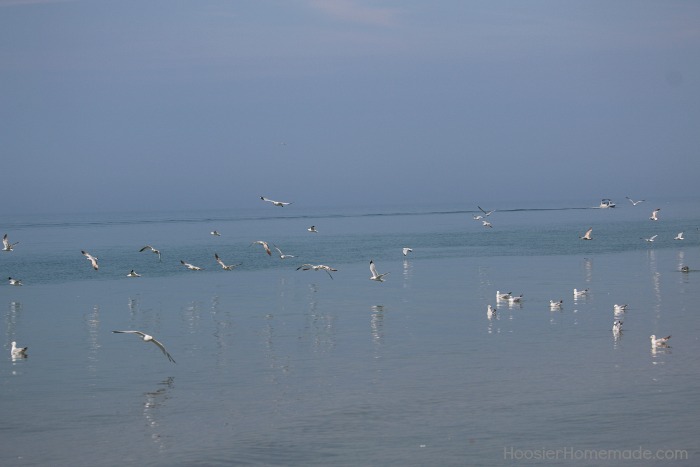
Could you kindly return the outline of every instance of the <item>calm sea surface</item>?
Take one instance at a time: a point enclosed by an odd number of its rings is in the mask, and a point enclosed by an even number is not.
[[[489,217],[494,228],[484,228],[471,207],[424,209],[396,207],[340,210],[269,206],[237,211],[3,217],[0,228],[16,245],[13,252],[0,252],[0,277],[21,278],[23,287],[0,284],[0,308],[3,355],[0,359],[0,465],[152,465],[156,466],[261,465],[689,465],[700,464],[700,203],[695,199],[634,206],[622,200],[615,209],[591,209],[588,202],[565,206],[517,206],[501,208]],[[178,363],[170,363],[157,347],[134,336],[112,331],[140,329],[161,340]],[[613,304],[628,304],[621,336],[612,335]],[[296,258],[269,257],[255,240],[266,240]],[[519,307],[496,301],[496,291],[525,295]],[[651,350],[649,335],[672,335],[670,348]],[[370,258],[389,276],[383,284],[368,279]],[[12,360],[10,342],[29,347],[27,359]],[[303,263],[331,265],[338,272],[296,270]],[[100,271],[92,270],[81,249],[99,257]],[[242,265],[225,272],[213,261],[215,252],[227,263]],[[162,251],[162,262],[151,251],[138,252],[146,243]],[[485,316],[488,304],[499,307],[495,320]],[[586,297],[574,300],[573,288],[590,290]],[[203,272],[184,269],[181,260],[203,267]],[[659,222],[647,219],[655,206],[661,208]],[[561,310],[550,311],[551,299],[565,301]],[[591,226],[593,241],[578,239]],[[132,268],[142,277],[125,277]],[[402,246],[415,250],[404,258]],[[641,238],[659,235],[652,244]],[[672,239],[683,230],[686,240]],[[319,234],[306,232],[314,224]]]

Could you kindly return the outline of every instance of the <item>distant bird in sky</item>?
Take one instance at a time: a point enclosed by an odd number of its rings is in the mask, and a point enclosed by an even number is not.
[[[151,336],[141,331],[133,330],[126,330],[124,331],[111,331],[114,333],[120,333],[135,334],[141,336],[144,342],[151,342],[156,345],[171,362],[176,363],[172,356],[168,352],[163,344]]]
[[[294,255],[284,254],[281,250],[280,248],[273,244],[273,246],[277,251],[279,255],[280,259],[294,258],[295,257]]]
[[[407,254],[413,251],[412,248],[406,247],[405,246],[402,250],[404,256],[405,256],[409,255]]]
[[[9,284],[15,286],[21,286],[23,285],[21,280],[16,278],[8,277]]]
[[[371,260],[370,259],[369,267],[371,272],[371,276],[370,279],[376,281],[383,282],[384,280],[384,276],[388,275],[390,273],[385,273],[379,274],[377,271],[375,263]]]
[[[3,251],[13,251],[13,247],[19,243],[20,242],[11,243],[9,242],[8,235],[6,232],[3,237]]]
[[[313,271],[323,270],[327,272],[329,276],[333,279],[331,272],[334,272],[338,270],[336,269],[331,267],[323,264],[316,265],[308,264],[309,263],[301,265],[296,269],[299,270],[315,270]]]
[[[126,276],[132,278],[141,277],[140,274],[136,273],[135,270],[132,269]]]
[[[679,232],[674,239],[675,240],[684,240],[684,232]]]
[[[251,243],[251,246],[255,244],[259,244],[263,246],[264,249],[269,256],[271,256],[271,251],[267,242],[260,240],[259,240]]]
[[[668,341],[671,337],[671,335],[664,337],[658,338],[657,339],[655,335],[651,335],[650,337],[651,343],[652,348],[661,347],[667,347],[668,343]]]
[[[660,208],[657,208],[653,210],[651,215],[649,219],[653,221],[658,221],[658,213],[660,210]]]
[[[221,234],[216,230],[214,230],[210,232],[211,235],[216,236],[221,236]]]
[[[186,262],[182,260],[181,259],[181,264],[185,266],[187,269],[191,270],[198,271],[202,270],[202,268]]]
[[[24,358],[27,356],[26,353],[28,349],[28,347],[17,347],[17,344],[14,340],[11,344],[11,356],[13,359],[20,358]]]
[[[484,213],[484,216],[489,216],[495,211],[493,210],[487,211],[482,208],[479,206],[476,207],[480,208],[478,209]]]
[[[97,257],[93,256],[87,252],[83,250],[81,250],[81,252],[91,263],[94,270],[98,270],[99,266],[97,261],[98,259]]]
[[[313,226],[310,226],[307,230],[312,233],[318,233],[317,229],[316,229],[315,225],[311,225]]]
[[[269,202],[276,206],[283,207],[287,205],[292,204],[291,202],[276,201],[276,200],[269,199],[263,196],[261,196],[260,199],[264,201]]]
[[[217,263],[225,270],[231,270],[240,265],[240,263],[236,264],[228,265],[226,265],[216,252],[214,256]]]
[[[640,237],[640,238],[645,240],[645,241],[650,243],[654,242],[656,238],[659,235],[653,235],[653,236],[647,238],[643,237]]]
[[[640,203],[644,202],[646,200],[638,200],[636,201],[630,198],[631,197],[626,197],[626,199],[627,199],[631,202],[633,206],[635,206]]]
[[[585,233],[584,235],[579,237],[580,239],[585,240],[592,240],[592,228],[589,228]]]
[[[153,253],[158,255],[159,261],[161,261],[161,252],[150,245],[146,245],[139,250],[139,252],[142,252],[148,249],[150,249]]]

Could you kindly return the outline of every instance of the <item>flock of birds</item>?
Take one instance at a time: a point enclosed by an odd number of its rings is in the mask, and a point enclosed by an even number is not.
[[[175,361],[163,344],[152,336],[142,331],[136,330],[119,330],[112,333],[125,334],[133,334],[141,337],[142,341],[152,343],[158,347],[171,363]],[[615,304],[612,331],[617,337],[621,334],[623,321],[620,319],[628,306]],[[304,263],[295,269],[305,271],[324,271],[333,279],[332,273],[338,270],[328,265]],[[523,295],[515,295],[496,291],[496,303],[506,302],[511,306],[520,304],[523,300]],[[495,210],[486,210],[477,205],[482,214],[474,215],[473,219],[481,222],[484,227],[493,228],[492,223],[485,219],[493,214]],[[373,260],[369,260],[370,280],[380,282],[384,281],[389,272],[379,273]],[[13,340],[11,354],[12,359],[26,358],[28,347],[20,347]],[[652,349],[667,347],[670,336],[658,338],[654,335],[650,335]],[[224,270],[231,271],[241,264],[226,264],[218,254],[214,252],[214,258],[217,264]],[[98,258],[85,250],[81,250],[82,255],[88,260],[94,270],[99,270]],[[2,251],[11,252],[19,242],[10,242],[8,235],[4,234]],[[272,256],[272,251],[269,243],[263,240],[255,240],[251,245],[260,245],[266,254]],[[261,200],[278,207],[289,206],[291,202],[279,201],[260,196]],[[574,300],[585,297],[589,293],[589,289],[573,289]],[[138,252],[150,251],[162,260],[161,252],[157,249],[150,245],[145,245]],[[491,320],[496,318],[498,309],[490,304],[487,307],[487,318]],[[561,310],[564,302],[560,300],[550,300],[550,307],[552,311]],[[286,254],[276,245],[272,244],[272,248],[276,250],[280,259],[294,258],[294,255]],[[200,271],[205,269],[180,259],[181,264],[189,270]],[[583,240],[593,240],[593,229],[589,228],[579,239]],[[648,219],[658,222],[660,208],[655,208]],[[23,285],[20,279],[9,277],[9,284],[15,286]],[[411,247],[403,247],[402,252],[405,257],[413,251]],[[136,278],[141,276],[132,269],[126,277]],[[626,197],[635,207],[645,200],[636,200]],[[311,233],[318,233],[316,226],[312,225],[306,230]],[[658,235],[654,235],[647,238],[641,237],[648,242],[654,242]],[[684,240],[683,231],[676,235],[675,240]],[[219,232],[215,230],[209,233],[214,236],[221,236]],[[681,270],[685,272],[689,271],[688,266],[683,266]]]

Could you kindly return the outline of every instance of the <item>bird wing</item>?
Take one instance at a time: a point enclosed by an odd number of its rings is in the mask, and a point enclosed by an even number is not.
[[[171,362],[176,363],[174,359],[165,348],[163,344],[154,338],[150,341],[152,342],[157,346],[160,348],[160,349],[167,357]]]
[[[371,262],[370,260],[370,269],[372,276],[378,276],[377,270],[375,265],[372,260]]]
[[[151,246],[147,245],[143,247],[138,251],[141,252],[142,252],[146,250],[146,249],[150,249],[152,250],[153,248]]]

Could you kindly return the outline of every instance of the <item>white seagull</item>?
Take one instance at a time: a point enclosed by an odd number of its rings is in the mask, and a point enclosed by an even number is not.
[[[3,251],[13,251],[13,247],[19,243],[20,242],[10,243],[8,239],[8,235],[5,233],[3,237]]]
[[[372,276],[371,274],[370,280],[372,280],[382,282],[384,281],[384,276],[388,275],[390,273],[385,273],[379,274],[373,261],[374,260],[370,260],[370,269]]]
[[[94,256],[83,250],[81,250],[81,252],[91,263],[94,270],[98,270],[99,266],[97,262],[98,258]]]
[[[668,341],[671,337],[671,335],[664,337],[658,338],[657,339],[655,335],[651,335],[650,337],[651,343],[652,348],[661,347],[667,347],[668,345]]]
[[[584,235],[579,237],[580,239],[585,240],[592,240],[592,227],[586,231]]]
[[[277,201],[270,199],[267,198],[263,196],[261,196],[260,199],[264,201],[269,202],[276,206],[283,207],[287,205],[292,204],[291,202],[287,202]]]
[[[214,236],[221,236],[221,234],[216,230],[212,231],[209,233]]]
[[[139,252],[142,252],[148,249],[152,251],[153,253],[158,255],[159,261],[161,261],[161,252],[150,245],[146,245],[139,250]]]
[[[229,265],[226,265],[223,261],[218,255],[219,254],[215,253],[214,256],[217,263],[225,270],[231,270],[240,265],[241,263]]]
[[[8,277],[9,284],[15,286],[21,286],[23,285],[21,280],[10,277]]]
[[[280,259],[294,258],[295,257],[294,255],[284,254],[281,250],[280,248],[273,244],[273,246],[277,251],[279,254]]]
[[[482,220],[482,225],[485,227],[491,228],[493,227],[491,223],[490,222],[486,220]]]
[[[27,357],[26,353],[28,349],[28,347],[17,347],[17,345],[15,341],[14,340],[11,344],[11,357],[14,359],[19,358],[23,358]]]
[[[622,327],[623,321],[617,320],[615,320],[612,327],[612,332],[616,334],[618,334],[622,331]]]
[[[479,206],[476,207],[480,208],[478,209],[484,213],[484,216],[490,216],[494,211],[495,210],[487,211],[485,210]]]
[[[323,270],[327,272],[329,276],[333,279],[332,275],[329,273],[332,271],[334,272],[338,270],[336,269],[326,265],[321,264],[317,265],[308,264],[304,264],[300,266],[295,270],[315,270],[313,271]]]
[[[573,290],[573,294],[575,298],[586,296],[588,294],[589,290],[588,288],[581,290],[574,288]]]
[[[614,314],[616,315],[620,315],[626,312],[627,306],[629,305],[625,304],[614,304]]]
[[[497,312],[496,308],[493,307],[489,304],[487,307],[487,317],[490,321],[491,320],[495,317],[496,317]]]
[[[127,274],[127,277],[135,278],[137,277],[141,277],[140,274],[136,273],[133,269]]]
[[[496,297],[497,301],[505,301],[509,300],[512,295],[512,293],[511,292],[505,293],[500,293],[500,291],[497,291],[496,293]]]
[[[315,226],[313,225],[311,226],[307,229],[307,230],[312,233],[318,233],[318,231],[317,231]]]
[[[631,202],[633,206],[635,206],[640,203],[646,201],[644,200],[636,200],[638,201],[633,200],[629,197],[626,197],[626,199],[627,199]]]
[[[409,255],[407,254],[413,251],[412,248],[404,247],[402,250],[404,256],[405,256]]]
[[[648,238],[642,237],[639,238],[646,240],[645,241],[650,243],[654,242],[656,238],[659,235],[654,235]]]
[[[657,208],[653,210],[651,215],[649,219],[653,221],[658,221],[658,213],[660,210],[660,208]]]
[[[198,271],[202,270],[202,268],[186,262],[182,260],[180,261],[187,269],[191,270]]]
[[[679,232],[674,239],[675,240],[684,240],[684,232]]]
[[[483,218],[483,216],[479,215],[474,215],[472,216],[474,220],[482,220]]]
[[[114,333],[120,333],[135,334],[141,336],[144,342],[151,342],[158,346],[163,353],[171,362],[176,363],[172,356],[169,354],[163,344],[151,336],[140,331],[132,330],[128,330],[124,331],[111,331]]]
[[[271,256],[271,251],[267,242],[260,240],[259,240],[251,243],[251,246],[255,244],[259,244],[263,246],[264,249],[269,256]]]
[[[563,300],[556,301],[554,300],[550,300],[550,308],[553,310],[558,310],[562,308],[563,304]]]

